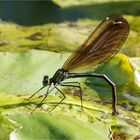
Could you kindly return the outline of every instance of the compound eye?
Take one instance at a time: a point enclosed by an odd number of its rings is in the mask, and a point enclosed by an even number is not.
[[[42,82],[44,86],[48,84],[48,78],[49,78],[46,74],[43,79],[43,82]]]
[[[44,80],[42,81],[47,80],[48,80],[49,77],[46,75],[44,76]]]

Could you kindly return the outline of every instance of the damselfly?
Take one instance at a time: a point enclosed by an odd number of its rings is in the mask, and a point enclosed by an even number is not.
[[[50,78],[46,75],[43,79],[43,87],[41,88],[28,99],[30,99],[37,93],[45,87],[48,86],[47,92],[46,93],[44,97],[34,110],[42,105],[42,104],[47,97],[50,92],[54,89],[58,90],[61,94],[62,94],[63,98],[58,104],[53,107],[51,111],[57,107],[65,98],[65,96],[63,92],[57,87],[59,86],[68,86],[78,88],[80,89],[80,91],[81,107],[83,107],[82,98],[82,91],[79,82],[63,82],[65,79],[81,77],[95,77],[104,79],[110,86],[112,89],[112,102],[113,114],[118,114],[118,112],[116,106],[117,102],[116,87],[114,83],[104,74],[92,73],[89,72],[85,73],[74,73],[74,71],[83,69],[87,69],[98,64],[109,61],[118,52],[125,41],[128,35],[130,29],[127,20],[125,19],[121,16],[111,16],[109,17],[108,17],[99,24],[97,28],[93,31],[86,41],[72,53],[66,61],[62,67],[62,68],[57,70],[53,77],[49,79]]]

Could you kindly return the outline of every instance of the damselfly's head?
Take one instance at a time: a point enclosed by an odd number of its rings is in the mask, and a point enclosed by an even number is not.
[[[45,75],[42,82],[43,84],[43,86],[45,86],[49,85],[50,82],[48,81],[50,81],[48,76],[46,75]]]

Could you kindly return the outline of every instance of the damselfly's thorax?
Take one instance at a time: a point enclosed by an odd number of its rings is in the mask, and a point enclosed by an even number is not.
[[[44,77],[42,82],[43,84],[43,86],[51,85],[53,82],[54,86],[57,82],[59,85],[59,83],[68,77],[68,71],[63,69],[58,69],[52,78],[48,79],[50,78],[46,75]]]
[[[59,85],[60,82],[66,79],[68,75],[68,71],[67,71],[63,69],[58,69],[54,75],[50,80],[51,80],[51,84],[52,83],[55,85],[57,82]]]

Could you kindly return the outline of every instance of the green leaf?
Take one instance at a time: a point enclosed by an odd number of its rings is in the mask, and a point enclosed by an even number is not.
[[[12,120],[16,121],[20,126],[18,130],[16,132],[16,137],[20,140],[34,140],[59,139],[64,140],[62,139],[71,140],[76,140],[83,139],[94,140],[92,139],[99,140],[108,140],[109,132],[109,128],[104,124],[97,122],[91,124],[91,123],[86,122],[75,119],[69,116],[49,116],[48,114],[44,113],[36,113],[32,115],[20,115],[18,114],[12,117]]]

